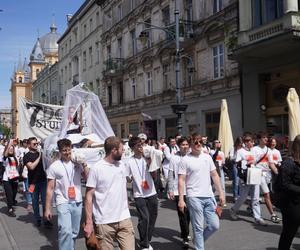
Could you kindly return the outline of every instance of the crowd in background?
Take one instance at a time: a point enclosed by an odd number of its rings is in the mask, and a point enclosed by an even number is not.
[[[195,249],[204,249],[204,242],[219,228],[218,215],[219,207],[227,208],[231,196],[227,193],[232,193],[233,206],[229,208],[231,220],[239,220],[238,212],[242,204],[250,197],[247,210],[257,225],[266,226],[266,222],[261,215],[261,201],[264,201],[273,223],[280,223],[282,219],[274,210],[274,204],[281,209],[283,220],[283,229],[278,249],[289,249],[300,224],[300,219],[298,214],[300,202],[300,138],[296,137],[291,148],[291,157],[282,157],[281,153],[276,147],[276,139],[262,132],[255,135],[248,133],[236,138],[233,146],[228,155],[223,154],[221,142],[216,139],[211,141],[205,136],[195,135],[188,137],[177,136],[155,140],[142,133],[137,136],[129,135],[126,143],[115,137],[108,138],[104,145],[106,157],[97,164],[98,169],[88,166],[83,162],[73,164],[71,156],[72,143],[66,139],[58,144],[61,159],[52,164],[47,172],[43,166],[42,153],[43,149],[40,140],[33,137],[26,140],[0,140],[0,176],[3,186],[7,203],[7,214],[16,218],[15,207],[18,203],[16,196],[21,182],[28,212],[33,212],[36,226],[53,227],[51,205],[53,201],[57,204],[59,231],[59,249],[72,249],[79,232],[82,206],[81,178],[87,181],[87,188],[85,209],[86,219],[85,233],[88,238],[94,231],[98,238],[102,232],[102,249],[111,249],[113,240],[117,240],[122,249],[131,249],[134,244],[132,236],[133,228],[128,208],[126,182],[132,184],[133,191],[128,198],[134,202],[138,215],[139,248],[144,249],[152,249],[151,242],[157,216],[159,200],[167,198],[173,200],[177,210],[183,246],[188,248],[191,237],[188,225],[192,224]],[[260,184],[251,184],[247,178],[252,167],[260,169]],[[125,231],[124,235],[118,235],[116,227],[110,224],[121,221]],[[281,179],[281,189],[280,206],[276,198],[276,186]],[[77,222],[67,220],[64,216],[65,210],[73,210],[69,213],[77,218]],[[109,197],[119,196],[119,201],[107,201],[106,192]],[[102,166],[114,166],[113,175]],[[126,176],[125,184],[126,202],[123,195],[124,189],[122,176]],[[206,170],[198,170],[197,165],[206,166]],[[200,218],[197,212],[200,208],[204,216]],[[112,214],[112,207],[119,208],[117,218],[115,208]],[[156,162],[155,167],[151,166],[151,160]],[[40,212],[40,200],[42,207],[42,216]],[[162,156],[154,159],[153,156]],[[99,185],[103,190],[99,191]],[[149,151],[149,155],[144,155]],[[69,227],[64,226],[69,223]]]

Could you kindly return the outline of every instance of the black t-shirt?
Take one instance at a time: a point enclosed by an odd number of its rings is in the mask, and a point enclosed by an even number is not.
[[[29,184],[34,184],[46,181],[47,179],[45,171],[44,172],[42,157],[41,157],[39,162],[35,169],[34,170],[30,170],[28,167],[28,178]],[[28,163],[30,162],[34,162],[39,156],[39,152],[29,152],[24,155],[23,160],[24,166]]]

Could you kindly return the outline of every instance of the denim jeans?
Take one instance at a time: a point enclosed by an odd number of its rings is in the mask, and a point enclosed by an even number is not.
[[[32,196],[28,189],[29,189],[29,185],[28,178],[25,178],[23,184],[24,182],[24,188],[25,196],[27,204],[27,205],[32,204]]]
[[[57,206],[58,222],[58,240],[59,250],[74,250],[75,248],[75,241],[79,233],[80,228],[80,224],[82,212],[82,202],[74,203],[76,202],[72,203],[67,203],[61,204]]]
[[[261,219],[261,211],[259,201],[260,189],[260,185],[247,185],[243,183],[240,182],[240,196],[232,208],[235,212],[236,212],[240,209],[241,205],[245,202],[248,196],[249,193],[251,197],[253,215],[255,219]]]
[[[238,174],[237,165],[236,163],[233,164],[232,175],[232,186],[233,192],[233,196],[236,200],[239,196],[239,178]]]
[[[34,191],[32,197],[32,202],[34,214],[36,221],[41,221],[41,218],[39,204],[39,198],[41,197],[43,211],[44,213],[45,207],[46,192],[47,186],[47,182],[45,181],[43,182],[42,182],[34,184],[35,186]]]
[[[214,197],[187,197],[187,205],[190,213],[191,221],[192,226],[194,235],[194,242],[196,250],[204,250],[204,242],[215,232],[219,229],[219,219],[215,211],[216,207],[216,202]]]

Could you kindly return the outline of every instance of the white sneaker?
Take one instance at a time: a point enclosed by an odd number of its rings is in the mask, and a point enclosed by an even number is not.
[[[153,250],[153,247],[149,244],[148,250]]]
[[[255,224],[263,226],[267,226],[268,225],[265,221],[265,219],[264,221],[261,217],[260,219],[255,219]]]

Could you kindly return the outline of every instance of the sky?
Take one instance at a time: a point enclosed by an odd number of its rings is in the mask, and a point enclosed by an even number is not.
[[[58,33],[63,34],[67,26],[66,14],[74,14],[84,2],[84,0],[1,0],[0,3],[0,29],[0,108],[10,108],[11,104],[10,87],[11,83],[10,79],[14,69],[14,65],[18,63],[20,53],[23,63],[25,56],[29,62],[29,57],[35,43],[39,34],[40,37],[50,32],[50,28],[53,18],[54,18]]]

